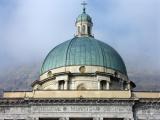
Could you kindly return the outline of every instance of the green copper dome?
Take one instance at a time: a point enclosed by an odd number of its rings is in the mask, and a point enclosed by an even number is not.
[[[74,37],[73,39],[66,41],[52,49],[49,53],[45,59],[41,69],[41,74],[42,74],[52,69],[68,66],[80,66],[78,65],[87,66],[100,66],[113,69],[118,71],[126,75],[127,75],[126,68],[124,63],[122,59],[118,53],[111,47],[105,43],[102,42],[93,38],[94,37]]]
[[[76,20],[76,22],[88,22],[92,23],[92,20],[90,16],[84,12],[78,16]]]

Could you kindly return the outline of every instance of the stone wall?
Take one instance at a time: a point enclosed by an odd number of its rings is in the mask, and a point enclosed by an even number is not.
[[[139,120],[160,120],[160,103],[159,99],[158,101],[152,100],[154,101],[150,101],[146,100],[147,101],[142,101],[135,104],[134,108],[134,112],[136,120],[138,119]]]
[[[114,104],[110,102],[101,104],[95,104],[83,103],[79,101],[76,101],[80,103],[71,104],[65,103],[67,104],[53,104],[37,104],[29,103],[33,105],[17,105],[10,106],[0,107],[0,118],[3,119],[25,119],[29,120],[29,119],[48,118],[91,118],[102,118],[100,119],[107,118],[126,118],[132,120],[133,120],[132,106],[133,104],[132,102],[128,102],[126,103],[121,101],[114,102]]]
[[[9,119],[19,119],[33,120],[37,120],[40,118],[55,118],[60,120],[63,118],[64,120],[68,120],[71,118],[91,118],[94,120],[107,120],[107,118],[117,118],[125,120],[160,120],[160,101],[158,100],[149,100],[149,101],[144,99],[142,100],[125,100],[111,99],[113,100],[105,99],[32,99],[28,100],[16,99],[7,100],[1,99],[0,102],[0,120]]]

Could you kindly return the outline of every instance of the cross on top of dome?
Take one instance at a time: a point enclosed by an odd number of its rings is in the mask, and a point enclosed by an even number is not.
[[[83,6],[83,13],[85,13],[86,7],[84,7],[88,4],[84,1],[80,4]]]

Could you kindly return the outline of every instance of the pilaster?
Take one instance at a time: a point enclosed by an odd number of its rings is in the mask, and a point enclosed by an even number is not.
[[[109,82],[107,80],[106,85],[106,89],[109,90]]]
[[[66,80],[65,79],[64,90],[67,90],[68,88],[68,80]]]

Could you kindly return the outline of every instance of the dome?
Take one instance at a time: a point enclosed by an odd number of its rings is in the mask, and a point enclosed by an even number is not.
[[[100,66],[108,68],[113,69],[127,75],[126,68],[124,63],[122,59],[118,53],[111,47],[107,44],[96,39],[92,37],[74,37],[73,39],[66,41],[57,46],[51,50],[45,59],[41,68],[41,74],[42,74],[52,69],[68,66],[92,66]]]
[[[78,16],[76,20],[76,22],[85,22],[86,21],[92,23],[92,20],[90,16],[84,12]]]

